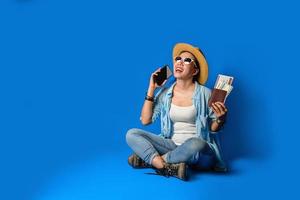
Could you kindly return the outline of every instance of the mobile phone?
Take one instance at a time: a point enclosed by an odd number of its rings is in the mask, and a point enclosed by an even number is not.
[[[159,85],[160,85],[167,79],[172,75],[172,73],[168,65],[164,65],[161,69],[157,74],[157,76],[154,76],[154,81]]]

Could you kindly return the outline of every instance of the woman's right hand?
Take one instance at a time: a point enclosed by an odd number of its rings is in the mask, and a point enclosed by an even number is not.
[[[149,89],[155,90],[156,88],[161,87],[168,81],[166,80],[160,85],[159,85],[154,81],[154,77],[158,75],[157,73],[160,72],[161,68],[158,69],[154,72],[152,73],[150,78]]]

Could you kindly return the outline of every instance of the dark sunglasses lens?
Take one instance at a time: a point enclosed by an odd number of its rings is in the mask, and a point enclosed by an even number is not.
[[[175,59],[175,61],[181,61],[181,57],[179,56],[178,55]]]
[[[189,64],[189,62],[190,64],[192,60],[190,58],[186,58],[185,57],[184,62]]]

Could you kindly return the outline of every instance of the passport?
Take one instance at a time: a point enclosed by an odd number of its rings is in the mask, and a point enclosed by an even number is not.
[[[234,77],[230,76],[219,74],[214,87],[212,91],[211,96],[209,100],[208,104],[211,108],[212,103],[219,101],[220,102],[225,103],[226,99],[234,87],[232,85]]]
[[[211,108],[212,103],[217,102],[217,101],[225,103],[225,99],[227,95],[227,91],[215,88],[214,88],[211,94],[211,98],[209,100],[208,104]]]

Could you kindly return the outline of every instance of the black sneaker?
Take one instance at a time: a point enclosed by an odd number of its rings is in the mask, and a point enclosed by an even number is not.
[[[173,176],[182,180],[186,181],[188,178],[187,170],[188,166],[187,167],[186,163],[179,163],[177,164],[166,164],[164,168],[161,169],[157,169],[156,172],[159,176],[160,175],[167,177]]]
[[[148,164],[137,155],[136,154],[132,154],[132,155],[128,157],[128,164],[134,168],[152,168],[152,166]]]

